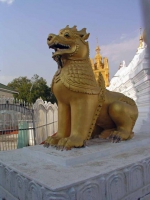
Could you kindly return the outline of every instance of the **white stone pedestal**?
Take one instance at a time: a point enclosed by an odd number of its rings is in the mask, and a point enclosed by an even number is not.
[[[0,199],[11,200],[89,200],[150,200],[150,138],[146,135],[142,134],[135,136],[132,140],[119,143],[110,143],[109,141],[98,139],[88,141],[87,147],[78,149],[78,148],[73,149],[70,151],[59,151],[52,147],[45,148],[41,145],[33,146],[11,151],[0,152]]]

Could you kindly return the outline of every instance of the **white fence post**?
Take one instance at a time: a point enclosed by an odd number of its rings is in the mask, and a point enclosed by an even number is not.
[[[39,100],[38,98],[33,106],[34,112],[35,127],[36,135],[36,144],[39,144],[46,140],[47,137],[50,136],[56,132],[57,132],[58,124],[58,108],[56,103],[54,104],[53,104],[50,102],[45,102],[40,98]]]

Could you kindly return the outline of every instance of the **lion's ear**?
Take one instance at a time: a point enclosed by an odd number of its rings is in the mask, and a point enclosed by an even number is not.
[[[90,33],[86,34],[82,37],[85,41],[86,40],[89,38]]]

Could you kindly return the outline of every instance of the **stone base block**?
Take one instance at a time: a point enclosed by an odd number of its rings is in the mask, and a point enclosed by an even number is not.
[[[119,143],[110,143],[109,141],[98,139],[91,140],[87,142],[87,146],[84,148],[75,148],[70,151],[59,151],[52,147],[46,148],[40,145],[25,148],[11,151],[0,152],[0,199],[11,200],[92,200],[150,200],[150,138],[146,135],[142,134],[135,136],[132,140]]]

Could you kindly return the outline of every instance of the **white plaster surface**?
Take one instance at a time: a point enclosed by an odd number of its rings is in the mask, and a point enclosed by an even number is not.
[[[12,151],[0,152],[0,198],[4,198],[7,200],[14,200],[18,199],[23,200],[136,200],[139,198],[143,198],[150,193],[150,138],[146,135],[143,134],[135,136],[132,140],[119,143],[110,143],[109,141],[98,139],[88,141],[87,147],[79,149],[75,148],[70,151],[58,151],[53,147],[45,148],[41,145],[34,146]]]
[[[36,144],[40,144],[44,141],[45,141],[47,137],[52,135],[57,132],[58,126],[58,107],[56,103],[52,104],[51,102],[44,101],[40,98],[38,99],[37,99],[33,106],[34,112],[35,129],[36,131]],[[32,145],[31,141],[33,140],[33,137],[30,133],[30,137],[29,137],[31,145]]]
[[[124,94],[135,100],[138,107],[139,113],[139,115],[136,123],[134,127],[134,132],[138,133],[136,134],[141,134],[141,132],[147,133],[149,136],[150,124],[150,73],[150,55],[148,54],[148,50],[147,46],[143,42],[143,47],[137,50],[137,51],[134,57],[127,67],[124,65],[119,69],[111,80],[108,89],[109,90],[123,93]]]
[[[25,154],[29,154],[39,159],[41,158],[48,161],[61,166],[75,166],[79,164],[83,164],[88,162],[100,160],[110,156],[115,155],[126,152],[130,150],[132,150],[138,146],[138,148],[142,147],[144,145],[149,145],[150,143],[150,137],[148,136],[143,137],[143,135],[137,135],[131,140],[127,141],[123,141],[120,143],[111,143],[110,140],[96,139],[94,139],[87,141],[87,146],[84,148],[76,148],[70,151],[66,151],[56,150],[56,148],[51,147],[43,149],[43,146],[39,145],[33,147],[23,148],[23,153]]]

